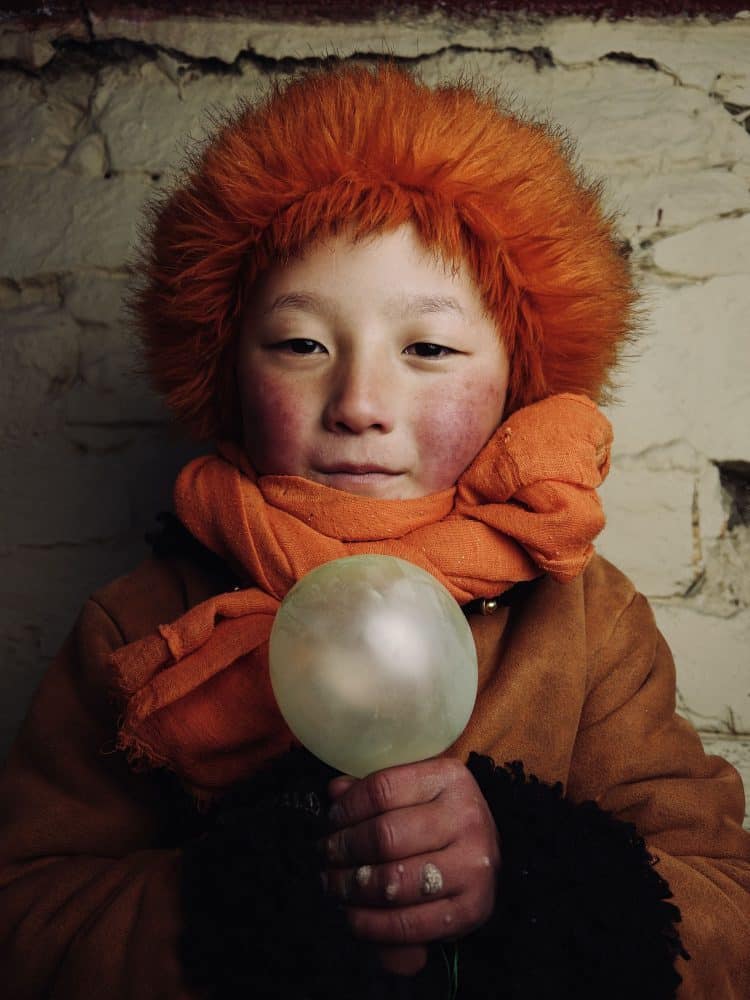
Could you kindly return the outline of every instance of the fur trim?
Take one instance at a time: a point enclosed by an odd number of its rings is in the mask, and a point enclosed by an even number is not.
[[[532,775],[527,778],[520,761],[496,768],[490,758],[472,753],[467,764],[488,802],[500,834],[502,861],[495,911],[490,921],[459,945],[459,996],[471,1000],[490,1000],[498,995],[497,984],[502,983],[502,996],[512,1000],[558,1000],[562,998],[624,1000],[666,1000],[675,996],[681,978],[673,966],[678,957],[687,958],[675,925],[681,920],[678,908],[665,900],[672,897],[667,882],[656,873],[657,860],[650,855],[633,825],[618,820],[591,801],[576,804],[564,798],[561,784],[546,785]]]
[[[184,926],[179,950],[188,983],[209,1000],[249,997],[297,1000],[366,996],[371,983],[382,977],[373,950],[353,940],[341,908],[324,896],[319,874],[321,865],[315,842],[326,833],[326,784],[336,773],[304,751],[295,751],[278,759],[252,780],[235,788],[214,811],[212,829],[183,848],[181,898]]]
[[[575,804],[563,797],[561,784],[550,786],[525,773],[519,762],[496,768],[490,758],[471,753],[467,764],[490,806],[501,836],[502,860],[495,912],[487,924],[458,942],[458,1000],[573,1000],[633,1000],[670,1000],[681,980],[673,965],[678,957],[688,958],[675,927],[681,917],[668,888],[632,824],[622,823],[590,802]],[[352,938],[341,910],[323,895],[319,880],[320,861],[313,843],[326,833],[327,781],[337,773],[299,748],[277,759],[251,780],[236,787],[206,817],[196,814],[186,823],[187,797],[178,813],[182,834],[195,837],[183,847],[182,907],[184,922],[180,953],[189,982],[210,1000],[247,996],[317,1000],[425,1000],[450,996],[449,978],[440,946],[431,946],[428,967],[411,979],[389,976],[381,970],[370,947]],[[179,844],[179,831],[174,825],[166,842]]]
[[[244,101],[220,118],[205,148],[190,158],[182,185],[147,208],[143,251],[131,265],[140,279],[128,302],[143,341],[147,369],[178,419],[198,437],[221,436],[238,441],[241,421],[233,368],[243,299],[257,275],[271,264],[297,254],[311,241],[352,222],[357,237],[413,221],[425,245],[440,252],[447,262],[466,261],[510,354],[511,374],[506,414],[555,392],[585,393],[598,402],[607,401],[610,372],[633,327],[634,292],[627,263],[618,247],[611,219],[602,214],[599,185],[586,182],[574,164],[571,145],[559,128],[515,115],[487,85],[451,84],[431,89],[387,59],[373,68],[355,64],[309,73],[273,86],[269,96],[255,104]]]

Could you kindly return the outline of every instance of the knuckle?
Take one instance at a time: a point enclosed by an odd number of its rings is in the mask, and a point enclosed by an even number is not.
[[[486,832],[489,828],[488,820],[489,814],[484,800],[473,796],[466,804],[463,814],[464,822],[464,826],[474,834],[484,838]]]
[[[484,802],[478,800],[473,803],[472,809],[470,810],[474,827],[484,835],[486,830],[490,829],[489,822],[489,814]]]
[[[394,800],[394,795],[393,782],[387,771],[381,771],[372,776],[368,786],[370,801],[372,806],[376,812],[384,812],[391,808],[391,804]]]
[[[384,858],[393,858],[396,854],[395,848],[397,836],[393,821],[387,816],[380,816],[373,822],[372,829],[373,843],[379,857]]]
[[[460,784],[468,773],[466,768],[461,761],[456,758],[450,757],[442,758],[442,764],[443,774],[447,784],[453,786]]]
[[[398,943],[407,944],[412,942],[415,936],[416,926],[415,921],[409,912],[401,910],[394,913],[394,937],[397,939]]]
[[[464,780],[469,773],[462,761],[454,757],[448,758],[450,770],[449,773],[458,780]]]

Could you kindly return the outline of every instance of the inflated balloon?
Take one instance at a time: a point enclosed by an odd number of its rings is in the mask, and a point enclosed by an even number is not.
[[[327,562],[306,575],[290,590],[277,613],[271,633],[269,654],[271,683],[282,714],[293,733],[316,756],[345,773],[360,777],[385,767],[422,760],[442,752],[460,736],[472,712],[477,690],[477,656],[471,631],[457,601],[431,574],[405,560],[383,555],[359,555]]]

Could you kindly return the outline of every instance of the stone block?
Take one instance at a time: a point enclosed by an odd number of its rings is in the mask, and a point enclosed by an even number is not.
[[[0,317],[0,444],[7,445],[24,441],[34,436],[47,433],[59,427],[62,419],[62,399],[76,377],[78,358],[78,329],[68,314],[58,307],[40,302],[2,311]]]
[[[664,272],[695,278],[707,278],[719,275],[750,275],[750,213],[742,217],[722,219],[696,226],[688,231],[665,238],[654,244],[654,264]]]
[[[40,275],[83,268],[119,269],[124,266],[137,240],[137,226],[144,203],[154,190],[146,178],[133,175],[104,178],[89,177],[62,169],[47,174],[34,171],[7,169],[0,185],[0,226],[10,237],[0,244],[0,275],[19,281]]]
[[[656,19],[645,18],[613,20],[601,19],[593,23],[588,18],[576,17],[545,20],[542,31],[543,43],[550,48],[556,65],[570,65],[597,61],[612,53],[623,53],[641,60],[653,60],[664,74],[673,76],[685,86],[711,91],[725,76],[732,80],[747,80],[750,75],[747,53],[750,48],[750,21],[739,18],[712,23],[702,17],[691,20],[674,18]]]
[[[84,325],[79,334],[80,352],[77,382],[66,395],[64,409],[66,425],[83,425],[160,422],[165,418],[161,405],[149,388],[144,377],[137,370],[140,360],[136,344],[131,334],[120,326],[96,325]]]
[[[203,139],[210,128],[209,113],[212,105],[231,108],[239,97],[252,98],[259,94],[268,79],[252,66],[241,76],[232,76],[190,72],[174,81],[158,61],[106,67],[102,72],[94,106],[98,126],[106,137],[112,169],[116,171],[136,170],[160,173],[183,162],[187,148]]]
[[[704,573],[700,586],[691,602],[698,611],[720,617],[731,617],[739,611],[750,608],[750,530],[737,526],[716,538],[701,538],[701,544]]]
[[[78,381],[66,398],[66,418],[69,423],[102,424],[128,422],[145,422],[164,419],[161,408],[155,408],[155,398],[148,386],[146,376],[139,371],[142,361],[139,343],[124,308],[123,294],[129,282],[126,276],[102,276],[89,273],[74,275],[62,282],[66,306],[81,324],[79,340]]]
[[[644,174],[636,171],[611,175],[605,179],[606,205],[620,214],[620,229],[631,238],[642,239],[656,233],[682,229],[733,212],[750,211],[750,194],[747,183],[735,173],[723,168],[716,168],[711,170],[693,171],[676,171],[665,174]],[[656,252],[661,248],[663,241],[657,245]]]
[[[718,74],[713,86],[713,91],[727,104],[742,108],[750,108],[750,77],[746,71],[744,74],[728,72]]]
[[[92,176],[103,177],[109,169],[108,155],[104,140],[101,135],[94,133],[89,133],[82,138],[71,150],[66,160],[66,165],[69,170]]]
[[[402,13],[396,18],[376,16],[369,20],[343,23],[299,21],[266,21],[248,18],[225,18],[207,19],[196,17],[131,19],[92,14],[92,28],[96,39],[122,38],[154,45],[198,59],[215,58],[232,65],[242,53],[251,53],[273,60],[323,58],[333,55],[342,59],[358,53],[393,54],[402,57],[415,57],[439,50],[447,45],[482,46],[492,37],[484,23],[474,25],[438,16],[411,17]]]
[[[718,460],[747,459],[750,418],[750,341],[746,319],[750,313],[750,284],[745,276],[716,277],[696,286],[667,287],[650,284],[645,286],[646,304],[650,314],[648,326],[638,346],[638,356],[620,375],[622,404],[608,411],[615,428],[615,455],[635,455],[657,446],[683,441],[707,458]]]
[[[53,91],[47,93],[40,80],[15,72],[3,71],[0,75],[0,133],[3,137],[0,146],[0,166],[17,166],[51,168],[61,164],[74,141],[83,114],[67,102],[58,98]]]
[[[654,607],[657,622],[672,650],[677,668],[678,711],[698,729],[722,733],[750,733],[750,611],[745,610],[728,619],[699,613],[684,605],[664,605],[656,603]]]
[[[0,311],[10,310],[33,305],[42,305],[57,308],[60,303],[60,290],[56,276],[44,276],[39,279],[31,279],[20,284],[8,279],[0,279]]]
[[[660,74],[614,63],[604,63],[592,69],[590,82],[580,89],[560,86],[549,112],[577,139],[577,148],[583,164],[601,173],[665,174],[688,168],[696,170],[729,165],[750,155],[750,136],[737,126],[730,116],[707,95],[696,90],[665,85],[665,80]]]
[[[600,491],[608,523],[596,543],[597,550],[629,576],[638,588],[649,597],[678,595],[686,592],[698,575],[692,538],[692,517],[695,476],[689,472],[680,470],[650,470],[641,463],[630,463],[623,469],[615,465]]]
[[[191,17],[141,20],[91,15],[95,38],[124,38],[158,46],[196,58],[216,58],[232,65],[244,51],[275,60],[329,57],[347,58],[357,54],[391,54],[404,58],[422,57],[451,47],[478,50],[547,48],[559,68],[595,64],[611,53],[626,53],[640,60],[655,60],[663,76],[707,91],[714,87],[720,94],[723,85],[733,92],[749,78],[745,53],[750,43],[750,25],[740,20],[711,24],[703,19],[686,22],[643,19],[611,22],[580,17],[533,19],[520,15],[502,18],[452,18],[437,12],[418,16],[399,12],[398,17],[376,16],[367,21],[351,23],[274,22],[245,19],[204,19]]]
[[[55,57],[56,50],[51,43],[60,38],[65,38],[88,41],[88,32],[85,23],[77,17],[56,18],[54,24],[44,28],[40,28],[30,31],[20,22],[10,22],[0,25],[0,60],[19,63],[35,70],[40,69]]]
[[[81,428],[101,427],[109,425],[114,428],[162,423],[168,418],[160,399],[148,389],[141,378],[129,372],[125,366],[119,364],[119,357],[103,359],[95,369],[89,369],[88,376],[96,383],[79,382],[66,394],[63,411],[67,438],[82,445],[88,440],[87,434],[81,432]]]
[[[104,324],[110,326],[127,327],[128,317],[123,305],[123,299],[128,287],[128,277],[123,274],[103,274],[99,272],[88,271],[67,274],[61,280],[61,288],[65,307],[75,319],[83,324]]]
[[[5,448],[3,455],[4,473],[0,478],[0,508],[4,512],[0,527],[0,549],[9,549],[19,545],[46,546],[64,543],[70,545],[113,538],[127,531],[131,524],[131,513],[127,495],[127,473],[121,455],[83,455],[60,433],[51,432],[25,442],[22,448]]]

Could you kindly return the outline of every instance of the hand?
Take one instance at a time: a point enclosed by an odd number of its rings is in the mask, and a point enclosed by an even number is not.
[[[485,800],[470,772],[458,759],[436,758],[426,761],[385,769],[360,780],[342,776],[329,783],[329,794],[334,801],[330,814],[332,833],[322,844],[327,863],[325,874],[329,893],[344,901],[354,936],[378,944],[382,964],[391,972],[414,974],[426,964],[428,942],[459,938],[484,923],[493,912],[496,880],[500,865],[499,835]]]

